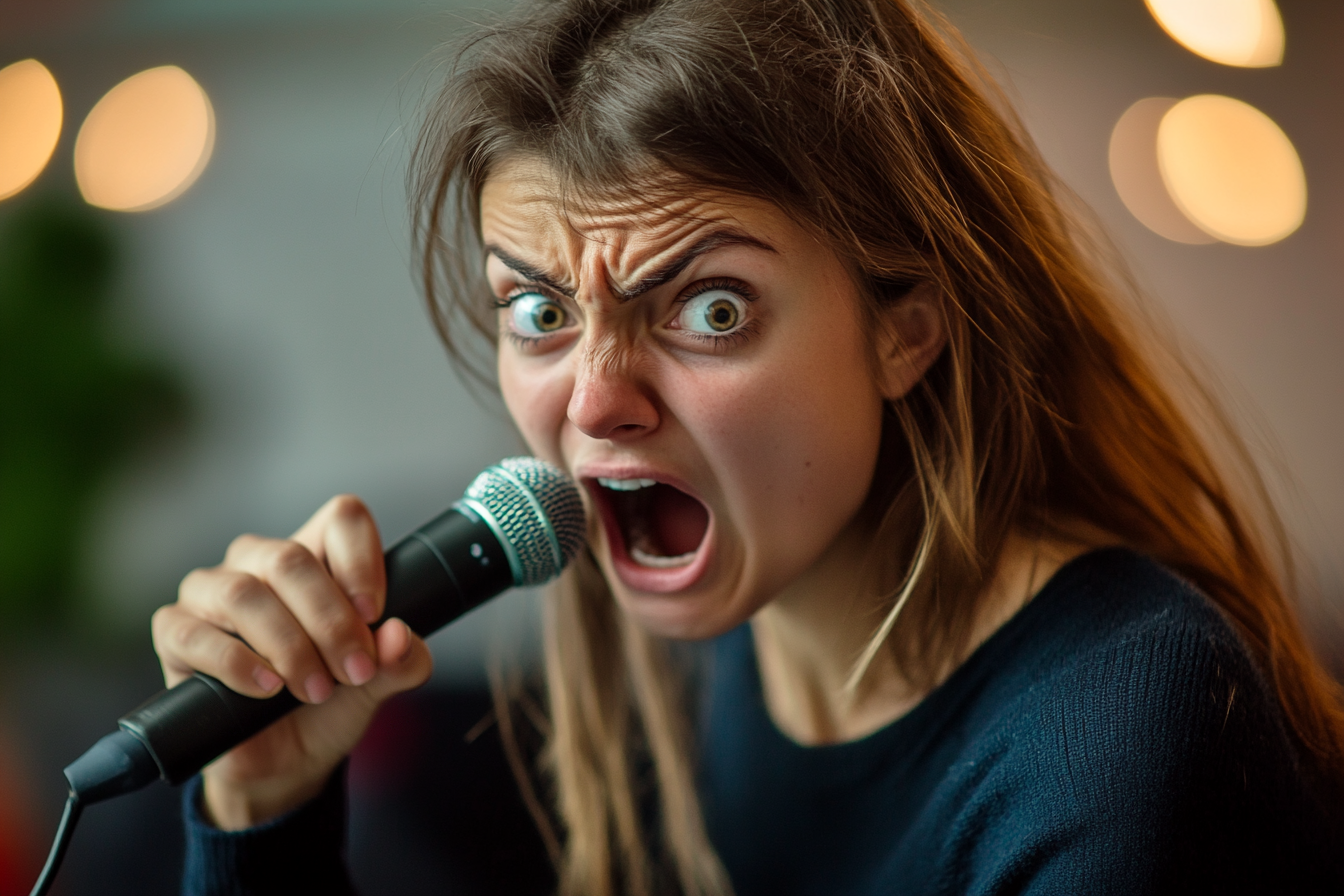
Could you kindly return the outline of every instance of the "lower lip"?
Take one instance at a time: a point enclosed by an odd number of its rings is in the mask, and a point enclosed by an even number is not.
[[[649,567],[639,564],[629,554],[613,510],[605,500],[598,500],[607,541],[615,570],[624,585],[635,591],[664,594],[677,592],[689,588],[702,578],[711,560],[714,529],[714,517],[710,512],[708,525],[691,561],[683,566],[668,568]]]

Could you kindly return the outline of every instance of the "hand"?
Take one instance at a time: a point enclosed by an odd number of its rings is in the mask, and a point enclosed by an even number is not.
[[[386,588],[380,536],[368,508],[354,496],[338,496],[327,503],[288,540],[245,535],[232,541],[220,566],[192,571],[180,584],[178,601],[156,610],[152,624],[154,645],[170,688],[197,670],[212,675],[234,690],[252,697],[270,697],[284,687],[306,704],[205,767],[205,811],[217,826],[228,831],[252,826],[292,809],[318,794],[336,766],[354,748],[382,700],[425,683],[433,667],[426,643],[399,620],[389,620],[373,632],[369,627],[383,612]]]

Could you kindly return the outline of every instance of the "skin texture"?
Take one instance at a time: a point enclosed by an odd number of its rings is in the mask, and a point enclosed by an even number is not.
[[[923,284],[875,318],[865,314],[853,279],[830,248],[768,202],[685,187],[656,203],[619,197],[564,203],[546,166],[521,159],[498,169],[484,186],[480,210],[490,286],[500,307],[499,379],[506,404],[533,453],[565,468],[585,486],[591,545],[622,609],[647,630],[673,638],[708,638],[751,620],[769,712],[782,731],[801,743],[830,743],[864,736],[907,711],[927,693],[902,679],[890,657],[881,651],[855,691],[842,686],[884,612],[885,597],[861,575],[868,536],[857,519],[875,473],[883,402],[904,396],[935,361],[947,342],[938,290]],[[205,769],[205,811],[224,830],[248,827],[287,811],[314,796],[361,737],[380,701],[426,681],[433,665],[424,642],[395,619],[371,632],[385,599],[381,540],[369,510],[355,497],[338,495],[287,540],[244,535],[232,542],[221,565],[187,575],[176,602],[157,611],[152,627],[168,685],[199,669],[250,696],[268,696],[285,686],[307,704]],[[597,478],[657,480],[698,499],[709,526],[690,560],[655,570],[634,561],[623,545]],[[982,602],[972,649],[1007,619],[1082,546],[1012,537]],[[710,300],[729,307],[722,332],[706,325]]]
[[[947,344],[941,297],[931,284],[919,285],[875,320],[865,317],[856,284],[832,249],[768,202],[701,190],[672,190],[673,198],[641,203],[622,197],[582,202],[558,195],[554,177],[543,164],[522,159],[499,170],[483,187],[481,211],[490,287],[500,305],[542,295],[563,309],[564,323],[540,337],[511,307],[500,308],[499,380],[507,406],[533,452],[567,469],[587,487],[590,505],[601,503],[596,477],[656,479],[696,496],[709,511],[710,525],[697,557],[672,589],[654,587],[629,572],[609,518],[593,511],[590,544],[621,608],[647,630],[671,638],[712,638],[751,619],[768,709],[779,728],[802,744],[830,743],[863,737],[910,710],[928,691],[903,679],[890,656],[882,652],[852,692],[843,685],[885,611],[888,599],[862,575],[870,537],[856,517],[874,479],[883,402],[906,395]],[[1086,548],[1085,541],[1049,541],[1011,536],[983,597],[968,651],[974,649],[1038,591],[1060,566]],[[733,337],[714,341],[689,331],[686,313],[706,284],[733,285],[745,298],[745,322]],[[670,265],[719,233],[732,237],[664,277]]]
[[[574,296],[558,296],[569,322],[540,341],[521,344],[510,336],[511,314],[502,310],[498,373],[506,404],[533,452],[569,470],[593,492],[595,477],[648,478],[671,483],[698,498],[709,509],[708,562],[698,579],[670,593],[638,588],[615,565],[609,527],[597,526],[591,543],[622,607],[649,631],[676,638],[713,637],[741,623],[789,587],[815,591],[814,578],[831,579],[836,541],[867,495],[877,455],[883,393],[872,375],[871,352],[850,278],[832,253],[768,204],[724,197],[686,198],[657,209],[600,207],[564,216],[544,169],[517,166],[488,181],[482,199],[483,228],[491,289],[499,299],[540,287],[500,262],[501,253],[545,273]],[[751,296],[741,330],[713,341],[678,325],[684,295],[706,281],[740,283],[740,293]],[[761,244],[728,244],[704,253],[668,282],[629,300],[621,295],[707,237],[727,231],[748,236]]]
[[[427,645],[398,620],[390,620],[373,633],[366,624],[380,617],[386,592],[380,539],[370,512],[356,497],[338,496],[327,503],[288,540],[245,535],[234,540],[220,566],[193,571],[181,583],[178,601],[156,611],[152,626],[155,646],[170,688],[197,670],[216,676],[232,689],[253,697],[271,696],[285,686],[306,704],[204,769],[205,811],[222,830],[244,829],[273,817],[317,795],[339,761],[356,745],[378,705],[390,695],[422,685],[433,668]]]
[[[649,631],[675,638],[712,638],[752,618],[769,707],[781,729],[802,742],[818,743],[858,736],[891,720],[923,696],[901,682],[892,665],[879,659],[856,693],[844,694],[842,684],[882,614],[883,597],[861,577],[868,535],[855,519],[874,478],[883,401],[905,395],[939,355],[946,341],[939,295],[929,285],[918,287],[876,321],[866,320],[855,284],[835,252],[768,202],[695,190],[652,207],[620,199],[563,204],[544,165],[517,162],[487,181],[481,201],[490,288],[501,303],[540,292],[564,308],[565,323],[540,339],[521,332],[512,307],[500,311],[499,377],[506,404],[533,452],[571,471],[596,497],[595,477],[648,478],[673,484],[704,502],[711,520],[698,575],[673,591],[648,588],[624,570],[609,520],[595,527],[590,543],[622,609]],[[736,282],[746,301],[746,322],[735,338],[709,341],[686,330],[683,313],[705,283]],[[725,231],[743,239],[702,253],[664,283],[628,298],[694,245]]]

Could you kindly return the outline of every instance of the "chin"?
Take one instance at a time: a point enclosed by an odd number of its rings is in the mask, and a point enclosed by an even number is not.
[[[654,636],[677,640],[702,640],[717,637],[738,626],[749,617],[729,611],[725,605],[731,602],[724,597],[706,589],[684,594],[631,593],[618,581],[609,580],[614,596],[621,609],[643,630]]]

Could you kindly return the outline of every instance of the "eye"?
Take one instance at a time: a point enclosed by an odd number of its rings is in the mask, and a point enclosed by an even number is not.
[[[716,288],[697,294],[686,301],[677,319],[678,326],[691,332],[714,335],[724,335],[738,329],[746,319],[746,301],[740,296],[726,289]]]
[[[511,298],[509,307],[513,329],[522,336],[534,338],[548,335],[563,327],[568,322],[568,315],[561,305],[543,294],[535,292],[524,292],[516,295]]]

